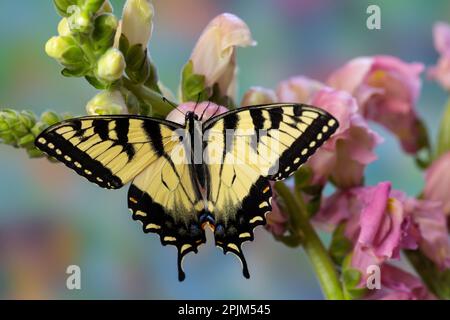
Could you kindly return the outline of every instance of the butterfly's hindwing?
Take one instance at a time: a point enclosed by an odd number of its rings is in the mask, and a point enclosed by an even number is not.
[[[158,160],[153,162],[133,180],[129,190],[128,197],[129,207],[133,213],[133,218],[142,222],[144,232],[151,232],[159,234],[163,245],[171,244],[178,248],[178,268],[180,282],[185,278],[182,263],[184,256],[190,252],[197,252],[197,247],[206,241],[205,233],[201,226],[199,218],[204,210],[204,203],[190,164],[187,160],[191,155],[188,148],[178,139],[174,139],[178,142],[169,148],[165,147],[161,149],[163,138],[156,127],[152,131],[152,144],[161,150]]]
[[[133,214],[133,219],[141,222],[145,233],[153,232],[159,234],[162,245],[173,245],[177,247],[178,253],[178,272],[180,281],[184,280],[185,276],[182,265],[183,257],[190,252],[197,252],[198,246],[206,242],[205,232],[198,221],[197,217],[193,217],[187,221],[174,219],[173,215],[169,214],[162,205],[154,201],[147,192],[141,190],[134,185],[131,185],[128,194],[128,205]]]
[[[272,210],[271,202],[272,198],[272,194],[270,186],[267,179],[261,177],[252,186],[249,193],[242,201],[240,207],[234,215],[225,220],[220,217],[216,219],[215,231],[214,233],[216,245],[222,248],[224,253],[231,252],[238,256],[243,265],[243,273],[246,278],[250,277],[245,258],[242,251],[242,243],[246,241],[253,241],[254,237],[254,228],[259,225],[265,225],[266,221],[265,215]]]

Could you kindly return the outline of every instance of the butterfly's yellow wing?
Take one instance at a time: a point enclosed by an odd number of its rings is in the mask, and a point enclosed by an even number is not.
[[[215,234],[216,244],[226,252],[231,252],[239,256],[244,266],[244,276],[249,276],[240,245],[245,241],[254,239],[253,228],[266,223],[265,214],[271,211],[271,200],[272,194],[269,181],[285,179],[297,170],[335,131],[338,125],[337,120],[324,111],[311,106],[292,104],[273,104],[242,108],[220,115],[209,120],[204,124],[205,140],[205,160],[208,168],[207,195],[208,205],[215,221]]]
[[[142,222],[144,231],[158,233],[163,244],[175,245],[179,252],[178,258],[180,279],[185,278],[181,266],[182,259],[188,252],[197,251],[198,245],[205,242],[205,234],[199,223],[198,216],[204,209],[199,188],[194,179],[187,157],[186,146],[183,142],[183,127],[175,123],[151,118],[128,115],[118,116],[99,116],[70,119],[47,129],[36,139],[36,145],[50,156],[54,157],[89,180],[105,188],[116,189],[133,180],[128,193],[128,203],[134,219]]]

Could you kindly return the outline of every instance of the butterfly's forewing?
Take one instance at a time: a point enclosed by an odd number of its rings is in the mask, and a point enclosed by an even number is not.
[[[104,188],[116,189],[121,187],[132,179],[151,163],[157,160],[159,156],[152,143],[152,135],[153,127],[162,127],[168,132],[166,140],[167,144],[174,143],[169,140],[171,136],[171,132],[176,129],[172,124],[154,120],[150,121],[142,117],[117,115],[119,116],[92,116],[76,118],[64,121],[48,128],[39,135],[35,142],[37,147],[86,178]]]
[[[51,156],[62,162],[82,176],[102,187],[113,189],[119,188],[134,178],[128,193],[128,203],[134,219],[142,222],[144,231],[160,234],[162,244],[176,245],[179,253],[178,257],[180,278],[185,278],[180,264],[185,254],[197,250],[198,245],[205,242],[205,235],[198,222],[197,216],[203,209],[203,203],[200,199],[199,192],[188,163],[179,159],[186,155],[185,145],[181,141],[179,129],[183,132],[182,127],[175,123],[153,118],[125,115],[117,116],[99,116],[70,119],[46,129],[36,140],[36,146]]]
[[[297,170],[336,130],[338,123],[331,115],[315,107],[295,104],[273,104],[242,108],[220,115],[205,122],[204,131],[206,136],[205,147],[205,160],[208,164],[208,175],[207,194],[215,221],[215,239],[218,246],[239,256],[244,266],[244,275],[249,276],[240,245],[245,241],[253,239],[253,227],[266,223],[265,214],[271,211],[271,192],[269,180],[281,180],[286,178]]]

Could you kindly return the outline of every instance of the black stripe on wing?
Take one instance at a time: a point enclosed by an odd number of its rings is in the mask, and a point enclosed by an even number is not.
[[[242,202],[241,206],[237,211],[234,217],[225,221],[216,220],[215,225],[215,229],[214,233],[216,245],[223,249],[224,254],[230,252],[236,255],[242,263],[244,277],[249,278],[250,276],[245,258],[242,249],[242,243],[246,241],[253,241],[254,237],[254,228],[259,225],[266,225],[266,220],[265,215],[272,210],[271,202],[272,200],[272,193],[270,185],[266,178],[261,176],[251,188],[249,193]]]
[[[39,135],[35,140],[35,144],[41,151],[63,163],[78,174],[103,188],[113,189],[117,189],[123,186],[121,179],[113,174],[110,169],[104,166],[101,162],[91,158],[88,154],[78,149],[70,142],[54,131],[60,126],[50,127]],[[74,121],[75,136],[82,137],[83,131],[77,128],[78,121]]]
[[[182,221],[177,221],[170,215],[166,211],[164,207],[152,200],[148,193],[144,192],[132,184],[129,189],[128,194],[128,205],[133,214],[133,219],[143,222],[143,230],[146,234],[150,232],[159,234],[162,245],[175,245],[178,251],[178,268],[179,280],[182,281],[185,279],[185,275],[182,264],[184,256],[190,252],[197,253],[199,245],[206,242],[206,238],[205,233],[198,220],[192,220],[188,222]]]
[[[312,120],[311,124],[308,124],[307,128],[298,139],[296,139],[292,145],[283,152],[275,166],[268,171],[272,174],[267,178],[276,181],[285,179],[291,175],[315,153],[317,149],[321,147],[338,128],[338,122],[334,117],[327,113],[317,113],[318,117]],[[309,112],[309,109],[304,110],[301,106],[294,106],[294,113],[300,117],[303,116],[303,111]],[[272,134],[269,130],[268,135]],[[270,112],[272,115],[272,109]]]

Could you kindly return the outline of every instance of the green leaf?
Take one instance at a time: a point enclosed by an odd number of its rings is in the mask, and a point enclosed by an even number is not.
[[[297,189],[301,189],[305,188],[309,185],[310,185],[313,174],[312,169],[308,166],[301,166],[296,172],[294,177],[295,181],[295,185]]]
[[[440,270],[433,261],[426,257],[423,253],[418,250],[404,250],[407,257],[430,291],[435,294],[438,298],[449,300],[450,298],[450,269]]]
[[[129,48],[129,42],[125,35],[121,34],[119,41],[119,49],[123,54],[126,58]]]
[[[368,289],[360,286],[361,279],[362,275],[361,275],[360,271],[352,268],[344,268],[341,277],[343,285],[344,291],[345,296],[349,299],[359,299],[363,297],[368,293]]]
[[[342,265],[346,256],[351,252],[353,246],[351,242],[345,235],[345,227],[346,227],[345,223],[340,223],[334,231],[332,237],[331,243],[328,251],[329,251],[330,255],[335,263],[339,265]]]
[[[208,90],[205,86],[205,78],[203,75],[193,74],[193,64],[191,60],[185,65],[182,72],[181,87],[182,100],[185,102],[188,101],[203,101],[207,100],[209,95]]]
[[[162,93],[160,88],[159,87],[158,83],[159,83],[158,73],[157,72],[156,67],[150,60],[150,73],[145,83],[145,86],[161,94]]]
[[[103,82],[97,78],[92,76],[88,76],[88,75],[84,77],[88,82],[90,84],[95,88],[100,90],[104,90],[109,88],[110,84],[107,84]]]
[[[80,66],[72,68],[64,68],[61,72],[62,75],[66,77],[80,77],[85,76],[88,71],[85,67],[85,66],[82,65]]]
[[[150,74],[151,70],[150,62],[147,54],[147,50],[143,48],[142,44],[137,44],[132,46],[131,46],[125,56],[126,62],[126,72],[130,79],[133,83],[138,84],[142,84],[147,81]]]
[[[358,270],[354,269],[345,269],[342,274],[342,280],[345,286],[349,288],[352,288],[356,286],[360,283],[361,279],[361,274]]]
[[[116,30],[118,26],[117,18],[113,14],[105,13],[95,18],[94,25],[94,29],[92,34],[92,38],[95,47],[97,51],[100,50],[99,54],[103,53],[109,48],[113,46]]]

